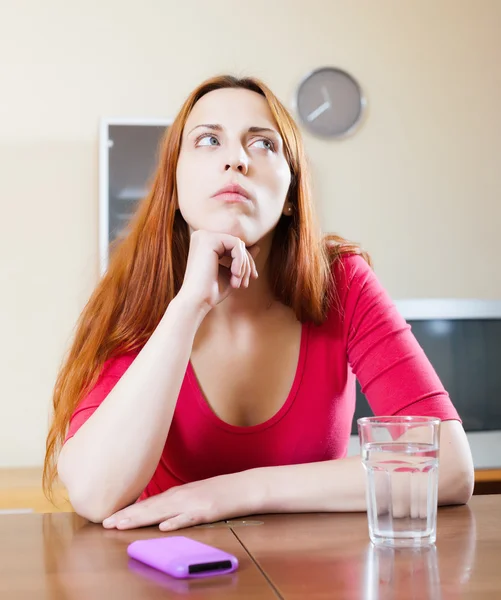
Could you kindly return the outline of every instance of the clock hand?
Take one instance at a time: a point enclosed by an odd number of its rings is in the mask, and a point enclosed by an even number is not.
[[[312,122],[313,121],[317,118],[324,112],[330,108],[330,102],[324,102],[323,104],[309,114],[307,117],[308,122]]]
[[[328,92],[325,86],[322,86],[322,92],[324,99],[325,102],[329,102],[329,104],[331,100]]]

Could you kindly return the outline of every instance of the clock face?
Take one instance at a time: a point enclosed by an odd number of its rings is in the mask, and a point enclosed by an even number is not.
[[[361,119],[365,101],[359,85],[356,80],[343,70],[331,67],[326,67],[317,70],[308,75],[300,84],[297,93],[297,110],[301,121],[308,131],[322,137],[336,138],[343,137],[352,132]]]

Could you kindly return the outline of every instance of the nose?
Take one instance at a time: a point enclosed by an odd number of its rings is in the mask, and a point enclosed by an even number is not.
[[[240,151],[235,151],[231,157],[227,157],[224,170],[227,171],[233,170],[238,171],[243,174],[247,174],[249,165],[248,164],[248,158],[244,150],[241,147]]]

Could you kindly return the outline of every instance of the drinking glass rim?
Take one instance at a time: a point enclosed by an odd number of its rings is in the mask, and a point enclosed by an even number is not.
[[[437,417],[410,415],[401,415],[403,416],[394,415],[386,416],[382,415],[378,416],[362,417],[357,420],[357,425],[379,425],[384,426],[390,424],[400,424],[405,425],[406,423],[411,424],[441,424],[441,419]]]

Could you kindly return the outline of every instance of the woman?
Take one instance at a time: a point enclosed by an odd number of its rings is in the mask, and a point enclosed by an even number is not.
[[[473,474],[471,455],[459,417],[427,359],[370,268],[367,257],[356,246],[332,235],[322,239],[315,225],[300,133],[286,109],[265,85],[256,80],[219,77],[204,83],[189,96],[166,136],[151,191],[138,210],[127,235],[114,252],[108,270],[83,311],[72,348],[57,381],[54,397],[54,420],[48,437],[44,477],[45,490],[49,490],[55,475],[55,458],[61,445],[57,469],[76,511],[91,520],[122,529],[159,523],[163,531],[252,513],[310,511],[365,510],[365,477],[359,457],[345,458],[354,410],[356,375],[361,383],[375,413],[432,415],[443,418],[439,502],[464,503],[471,497]]]

